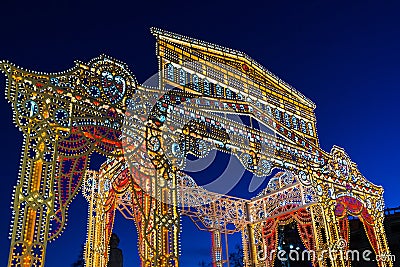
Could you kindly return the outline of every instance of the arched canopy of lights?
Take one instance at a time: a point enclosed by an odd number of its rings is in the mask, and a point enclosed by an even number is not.
[[[126,218],[134,220],[139,235],[138,248],[142,266],[179,266],[179,246],[180,216],[189,216],[198,227],[211,232],[213,266],[223,266],[228,260],[222,249],[222,234],[241,232],[245,266],[273,266],[277,247],[278,227],[295,222],[303,244],[308,250],[319,251],[333,246],[341,240],[349,241],[348,215],[358,216],[363,223],[375,254],[389,253],[383,225],[383,189],[367,181],[342,148],[334,146],[329,153],[319,147],[313,102],[242,52],[153,28],[152,32],[156,38],[160,72],[157,78],[160,84],[156,87],[140,85],[124,63],[104,55],[85,63],[76,61],[76,66],[66,72],[49,74],[24,70],[8,62],[1,62],[0,67],[7,77],[6,97],[14,110],[14,121],[24,136],[19,177],[14,192],[13,219],[10,237],[11,242],[8,266],[43,266],[48,241],[56,239],[65,228],[69,205],[81,187],[89,205],[88,232],[85,253],[86,266],[106,266],[108,255],[108,243],[113,227],[115,212],[120,211]],[[188,154],[204,158],[213,149],[232,154],[239,159],[244,168],[258,176],[270,175],[273,169],[279,169],[263,191],[253,199],[243,199],[207,191],[182,171]],[[345,267],[350,264],[341,253],[333,257],[327,254],[311,259],[313,266]],[[99,171],[88,170],[88,161],[93,152],[109,157]],[[229,119],[226,114],[239,114],[255,120],[268,131]],[[379,261],[378,266],[392,266],[391,262]]]

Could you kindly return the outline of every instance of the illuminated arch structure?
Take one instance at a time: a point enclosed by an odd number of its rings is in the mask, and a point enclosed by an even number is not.
[[[224,266],[221,237],[225,233],[242,232],[245,266],[273,266],[273,258],[263,257],[277,248],[277,227],[295,221],[306,249],[318,251],[332,247],[341,239],[348,241],[349,233],[347,215],[358,216],[362,221],[375,254],[389,254],[383,223],[383,189],[367,181],[342,148],[334,147],[329,154],[320,148],[316,131],[315,104],[243,53],[233,50],[157,29],[151,29],[156,37],[160,71],[159,88],[151,88],[138,84],[126,65],[106,56],[101,56],[87,63],[77,62],[75,67],[62,73],[46,74],[21,69],[8,62],[1,62],[0,69],[8,76],[6,96],[14,111],[14,121],[24,135],[18,184],[15,188],[9,266],[43,266],[47,242],[55,239],[61,234],[65,226],[69,204],[81,187],[89,205],[88,236],[85,255],[87,266],[105,266],[108,253],[108,243],[117,209],[127,218],[134,220],[139,234],[138,249],[143,266],[178,266],[180,216],[189,216],[198,226],[212,232],[213,266]],[[260,176],[268,176],[275,167],[281,170],[257,197],[247,200],[210,192],[197,185],[192,178],[181,171],[188,152],[203,158],[212,148],[236,155],[246,169]],[[271,130],[273,134],[230,121],[225,113],[234,113],[252,117]],[[326,255],[313,259],[314,266],[347,266],[351,264],[343,257],[330,257]],[[94,151],[109,157],[99,172],[87,170],[89,157]],[[391,262],[380,261],[378,266],[392,266]]]

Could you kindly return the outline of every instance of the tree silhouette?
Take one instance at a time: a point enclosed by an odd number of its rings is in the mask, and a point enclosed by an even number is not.
[[[235,267],[243,267],[243,249],[240,245],[236,245],[235,247],[236,251],[229,254],[229,256],[230,266]]]
[[[203,260],[197,264],[199,265],[197,266],[204,267],[208,267],[213,265],[211,263],[207,263]]]
[[[84,267],[84,249],[85,247],[83,243],[81,246],[81,248],[78,258],[71,266],[74,267]]]

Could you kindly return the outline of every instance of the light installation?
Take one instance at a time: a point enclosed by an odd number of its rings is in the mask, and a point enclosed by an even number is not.
[[[341,240],[349,241],[348,215],[357,216],[362,221],[372,248],[377,255],[389,254],[383,223],[383,189],[367,181],[342,148],[334,146],[329,153],[320,149],[316,129],[315,104],[295,89],[274,75],[245,54],[234,50],[153,28],[152,32],[156,38],[160,72],[156,78],[158,86],[140,85],[124,63],[103,55],[87,63],[77,62],[75,67],[62,73],[48,74],[24,70],[8,62],[1,62],[0,67],[7,77],[6,97],[14,110],[14,122],[22,132],[24,137],[18,182],[15,188],[10,252],[8,266],[43,266],[48,241],[56,239],[65,229],[69,205],[81,188],[88,203],[88,231],[85,252],[86,266],[106,266],[108,255],[108,243],[113,227],[115,212],[119,211],[128,219],[134,220],[138,233],[138,249],[142,266],[179,266],[179,248],[180,216],[189,216],[198,227],[211,232],[212,260],[214,266],[225,266],[227,258],[223,250],[223,235],[241,232],[245,266],[273,266],[278,242],[278,227],[295,222],[302,241],[307,250],[318,252],[333,246]],[[244,168],[258,176],[269,176],[274,168],[279,170],[260,194],[252,199],[243,199],[211,192],[200,186],[183,171],[188,154],[205,158],[213,149],[234,155],[240,160]],[[338,252],[334,257],[327,254],[311,259],[313,266],[349,266],[351,262]],[[109,157],[99,171],[88,170],[88,161],[93,151]],[[267,130],[243,124],[230,119],[226,114],[239,114],[255,120]],[[392,261],[378,261],[378,266],[393,266]]]

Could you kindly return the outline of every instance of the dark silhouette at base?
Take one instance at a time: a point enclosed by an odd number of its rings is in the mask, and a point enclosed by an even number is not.
[[[119,248],[118,247],[120,240],[118,236],[114,233],[112,233],[110,240],[110,247],[109,260],[107,266],[108,267],[123,267],[123,257],[122,250]]]

